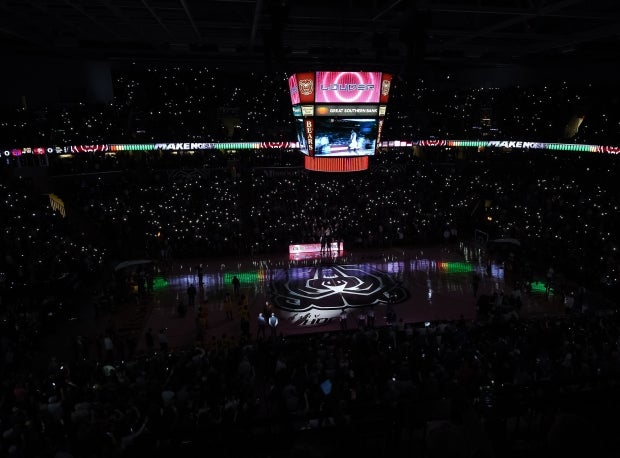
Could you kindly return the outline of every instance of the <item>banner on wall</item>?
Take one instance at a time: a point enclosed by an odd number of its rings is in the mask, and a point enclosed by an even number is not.
[[[66,212],[64,202],[57,195],[53,194],[48,194],[50,205],[50,206],[53,210],[58,212],[60,213],[62,217],[66,217]]]

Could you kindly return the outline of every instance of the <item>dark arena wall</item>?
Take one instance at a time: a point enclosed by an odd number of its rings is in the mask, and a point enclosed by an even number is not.
[[[94,61],[49,57],[24,57],[12,56],[3,61],[3,67],[6,71],[0,72],[0,106],[9,107],[21,107],[40,108],[48,105],[76,103],[107,103],[112,101],[113,95],[112,77],[109,63],[104,61]]]

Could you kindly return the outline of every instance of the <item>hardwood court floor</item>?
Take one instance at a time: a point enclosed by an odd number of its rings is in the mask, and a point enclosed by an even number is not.
[[[359,315],[372,309],[376,315],[375,326],[385,326],[389,308],[402,323],[421,323],[441,320],[472,319],[476,317],[477,298],[473,296],[472,279],[475,271],[481,278],[478,296],[511,290],[512,281],[501,265],[490,262],[490,274],[483,251],[461,246],[401,247],[377,250],[342,253],[341,257],[327,256],[292,261],[285,255],[238,258],[207,259],[173,262],[157,266],[154,293],[143,300],[118,305],[114,310],[95,314],[91,304],[85,304],[77,321],[59,325],[55,334],[48,339],[47,347],[50,352],[60,354],[70,348],[77,335],[86,336],[91,342],[100,340],[106,329],[113,328],[118,335],[131,335],[136,344],[135,351],[140,354],[146,350],[144,335],[149,327],[156,334],[164,328],[171,348],[185,348],[194,344],[198,335],[199,313],[207,314],[206,328],[202,329],[204,341],[225,336],[236,340],[241,334],[241,309],[238,305],[242,294],[247,302],[251,338],[257,337],[257,313],[266,312],[266,303],[279,319],[278,334],[289,335],[334,331],[340,329],[339,316],[343,309],[348,313],[348,329],[357,328]],[[557,313],[557,304],[545,300],[543,295],[534,293],[525,297],[521,315]],[[186,307],[188,303],[187,287],[191,284],[195,285],[197,292],[194,306],[188,308],[184,316],[179,316],[177,306],[180,300]],[[232,302],[232,320],[227,318],[225,301],[226,293],[230,294]],[[233,275],[240,279],[240,294],[235,296],[232,284]],[[202,266],[203,280],[201,286],[197,274],[197,266]]]

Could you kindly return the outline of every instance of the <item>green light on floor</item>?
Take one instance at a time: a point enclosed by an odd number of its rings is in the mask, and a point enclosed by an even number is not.
[[[544,282],[533,282],[530,284],[531,292],[540,294],[544,294],[546,293],[546,289],[545,284]],[[548,295],[552,296],[553,294],[553,288],[551,288]]]
[[[441,271],[448,273],[468,273],[474,270],[472,263],[462,262],[439,262],[438,265]]]
[[[162,277],[156,277],[155,279],[154,277],[153,288],[155,291],[163,289],[168,286],[168,284],[167,280]]]
[[[236,275],[239,280],[241,284],[253,284],[259,281],[261,276],[258,271],[251,271],[249,272],[225,273],[223,279],[225,285],[232,285],[232,278]]]

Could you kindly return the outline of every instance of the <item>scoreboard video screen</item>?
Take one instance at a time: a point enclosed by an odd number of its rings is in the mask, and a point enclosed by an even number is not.
[[[378,120],[365,118],[316,118],[314,123],[315,139],[314,144],[315,152],[315,156],[341,156],[364,155],[373,155],[375,151],[377,138],[378,126]]]
[[[300,148],[303,153],[312,156],[334,157],[349,156],[363,156],[374,155],[380,138],[382,122],[385,115],[392,78],[390,74],[379,72],[340,72],[321,71],[298,73],[289,77],[289,88]]]

